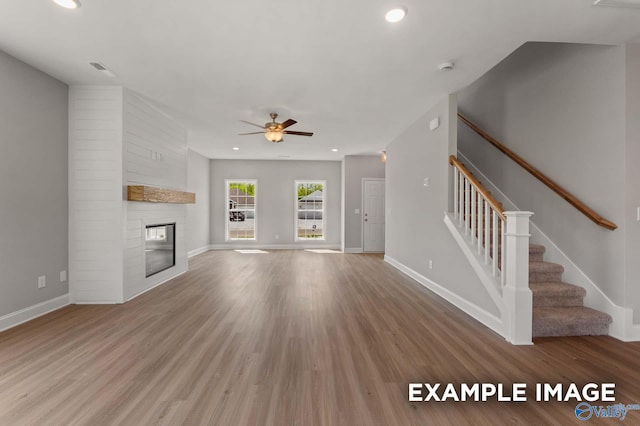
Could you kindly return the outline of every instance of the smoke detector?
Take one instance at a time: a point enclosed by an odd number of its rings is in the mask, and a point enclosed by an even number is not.
[[[445,72],[452,71],[454,67],[454,64],[450,62],[447,62],[440,64],[438,67],[440,71]]]

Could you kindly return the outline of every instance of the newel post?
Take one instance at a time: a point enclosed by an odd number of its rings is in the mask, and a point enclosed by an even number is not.
[[[505,286],[503,290],[503,297],[506,308],[506,326],[510,343],[517,345],[523,345],[532,344],[532,295],[529,285],[529,218],[534,213],[523,211],[503,212],[506,217],[505,248]]]

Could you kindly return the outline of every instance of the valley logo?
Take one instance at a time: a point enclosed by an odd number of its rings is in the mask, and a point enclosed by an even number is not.
[[[575,407],[575,416],[580,420],[586,421],[590,419],[594,416],[597,418],[617,418],[621,420],[624,420],[629,410],[640,410],[640,404],[620,404],[622,403],[606,406],[594,406],[586,402],[582,402]]]

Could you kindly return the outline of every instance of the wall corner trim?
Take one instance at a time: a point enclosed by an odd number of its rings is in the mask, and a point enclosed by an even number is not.
[[[0,317],[0,332],[14,327],[54,311],[64,307],[70,304],[70,297],[68,293],[66,294],[40,303]]]

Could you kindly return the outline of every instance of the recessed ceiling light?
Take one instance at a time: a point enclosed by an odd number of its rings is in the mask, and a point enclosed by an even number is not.
[[[404,6],[399,8],[395,8],[390,10],[386,13],[385,18],[388,22],[395,23],[400,21],[406,16],[407,10]]]
[[[238,147],[233,147],[232,149],[236,151],[240,150],[240,148]]]
[[[336,148],[331,149],[332,152],[338,152],[338,149]]]
[[[74,9],[78,8],[82,5],[81,4],[79,0],[53,0],[54,2],[60,6],[70,9]]]

